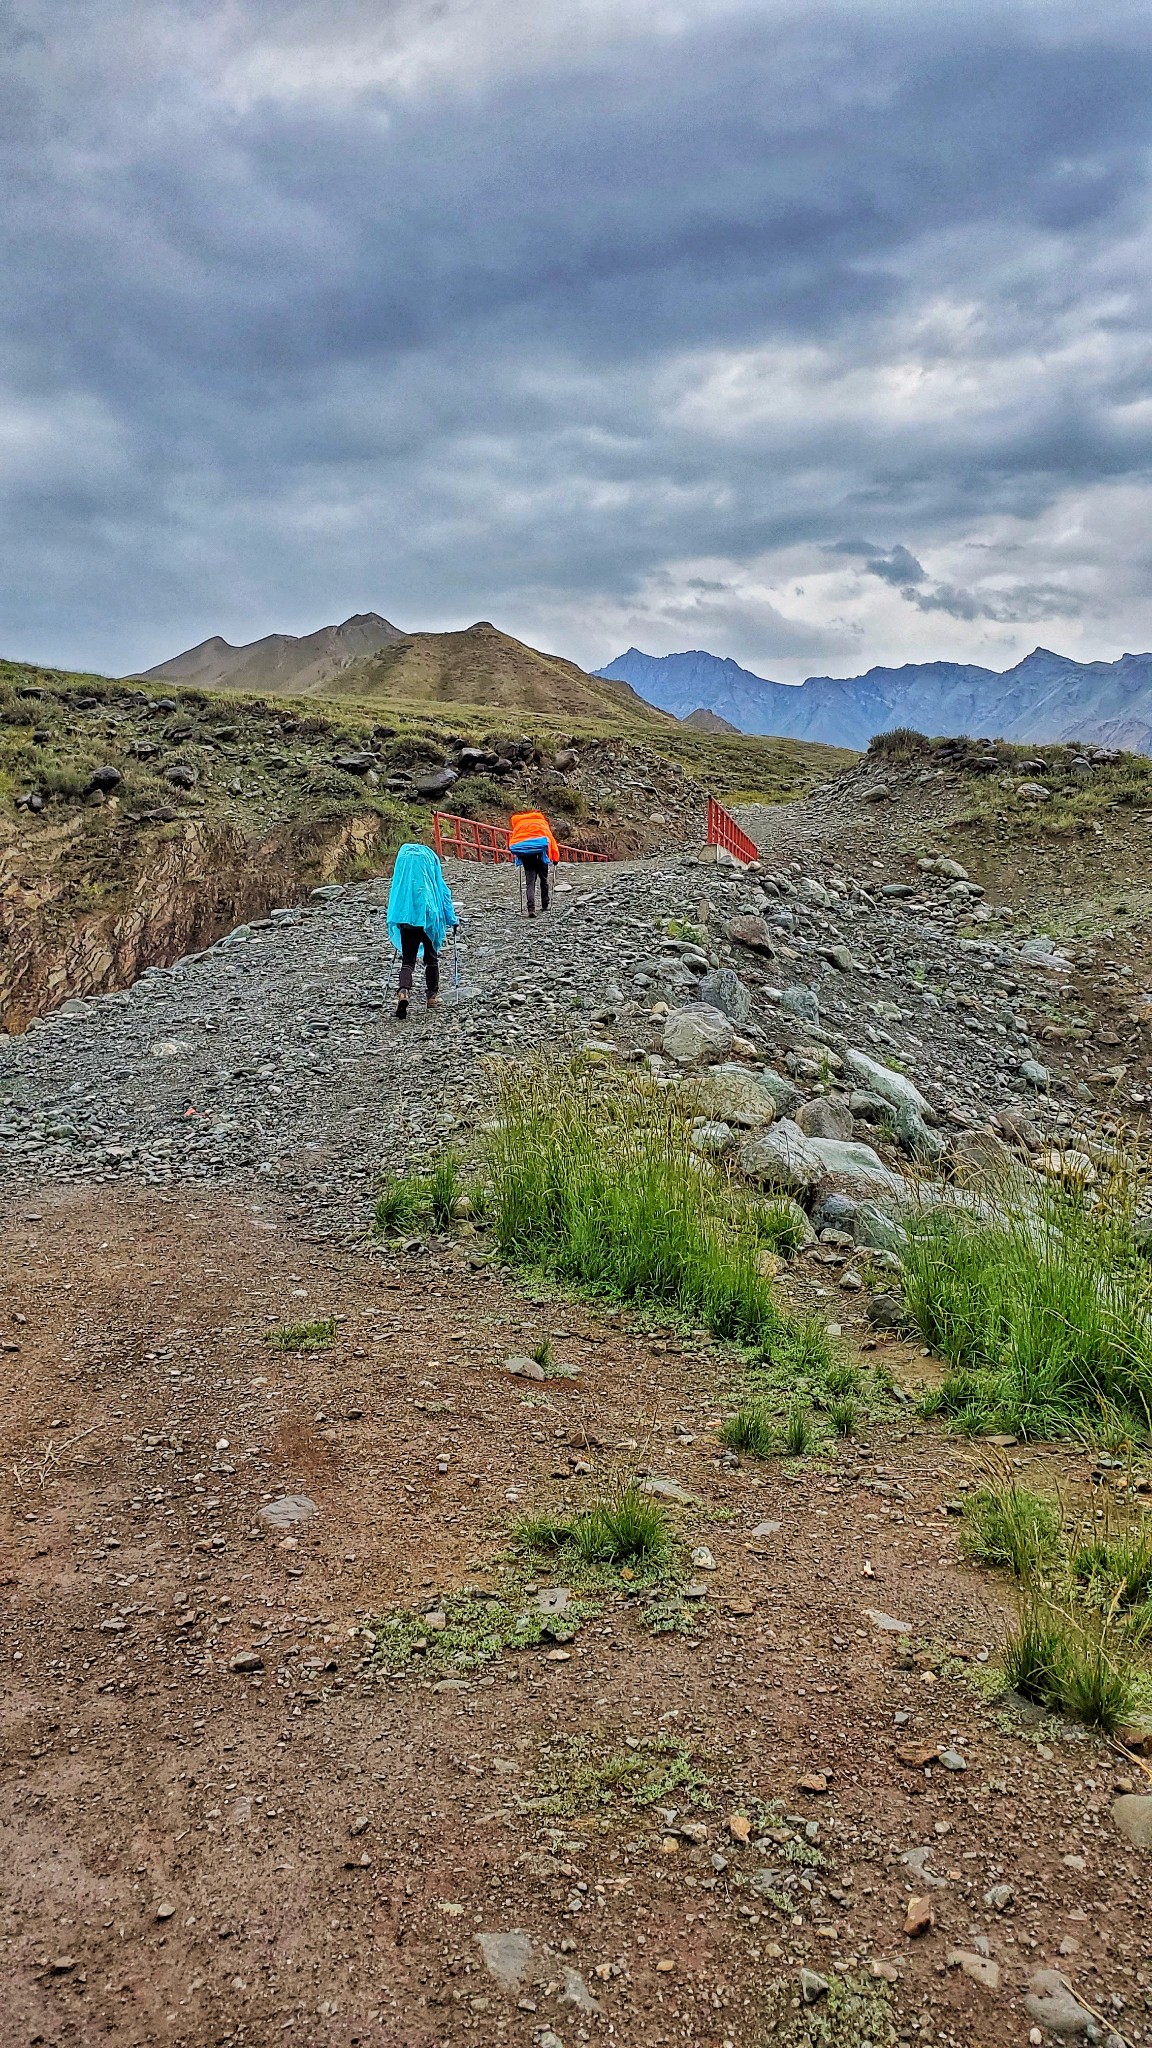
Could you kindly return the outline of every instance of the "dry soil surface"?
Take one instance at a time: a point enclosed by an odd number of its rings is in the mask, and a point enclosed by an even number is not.
[[[1130,2043],[1152,2038],[1149,1860],[1124,1845],[1108,1818],[1114,1785],[1134,1769],[1096,1739],[989,1704],[978,1682],[1001,1625],[1002,1587],[960,1560],[951,1502],[992,1454],[902,1421],[807,1468],[725,1464],[713,1432],[729,1368],[709,1344],[652,1336],[572,1302],[536,1302],[446,1244],[406,1257],[312,1241],[273,1205],[211,1189],[56,1188],[11,1197],[3,1225],[2,1573],[5,1605],[0,1797],[6,1853],[4,2044],[309,2043],[318,2048],[452,2048],[462,2042],[747,2048],[800,2039],[799,1968],[870,1987],[855,2017],[812,2039],[999,2047],[1030,2039],[1022,1998],[1031,1972],[1049,1963]],[[671,1509],[687,1541],[712,1553],[691,1634],[653,1635],[621,1592],[564,1647],[544,1642],[454,1679],[415,1669],[387,1678],[366,1660],[365,1622],[394,1604],[427,1609],[464,1586],[492,1587],[511,1518],[580,1499],[624,1468],[675,1480],[691,1499]],[[277,1318],[339,1317],[330,1349],[284,1354],[264,1341]],[[502,1361],[546,1334],[577,1378],[533,1383],[508,1376]],[[640,1754],[663,1786],[650,1805],[633,1809],[610,1784]],[[304,1494],[317,1512],[284,1534],[259,1519],[262,1505]],[[1082,1480],[1086,1462],[1060,1451],[1044,1457],[1049,1479]],[[898,1376],[921,1362],[893,1340]],[[883,1619],[908,1625],[912,1656]],[[910,1897],[925,1931],[904,1933]]]

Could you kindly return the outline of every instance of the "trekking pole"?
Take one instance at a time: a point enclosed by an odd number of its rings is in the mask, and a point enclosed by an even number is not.
[[[456,991],[459,987],[459,973],[458,958],[457,929],[453,926],[453,986]]]

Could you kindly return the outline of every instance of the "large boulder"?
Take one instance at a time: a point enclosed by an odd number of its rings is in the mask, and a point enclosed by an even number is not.
[[[736,1024],[744,1024],[752,1012],[752,994],[738,974],[732,968],[722,967],[706,973],[699,983],[700,1001],[721,1012]]]
[[[792,1080],[768,1068],[763,1068],[757,1075],[757,1084],[772,1097],[777,1115],[787,1117],[794,1115],[802,1100],[801,1091]]]
[[[922,1119],[931,1120],[933,1116],[931,1106],[912,1081],[904,1075],[884,1066],[859,1050],[849,1049],[843,1055],[845,1070],[860,1088],[890,1104],[896,1109],[914,1111]]]
[[[986,1127],[957,1132],[948,1143],[948,1158],[955,1180],[966,1183],[990,1178],[1001,1179],[1019,1169],[1019,1160],[996,1132]]]
[[[781,1007],[804,1022],[813,1025],[820,1025],[820,1004],[815,990],[802,984],[788,986],[783,992],[780,999]]]
[[[794,1193],[809,1193],[825,1180],[844,1179],[864,1187],[871,1186],[904,1195],[904,1182],[889,1170],[869,1146],[849,1142],[808,1137],[793,1120],[785,1118],[745,1142],[740,1151],[740,1167],[750,1179]]]
[[[866,1199],[858,1203],[849,1227],[858,1246],[901,1255],[908,1245],[907,1232],[899,1221],[874,1201]]]
[[[784,1117],[765,1131],[746,1141],[741,1147],[739,1157],[741,1169],[748,1178],[763,1185],[799,1195],[807,1194],[818,1184],[823,1170],[803,1133],[794,1122]]]
[[[424,772],[414,777],[414,787],[420,797],[431,798],[446,794],[451,788],[458,778],[456,771],[449,767],[445,766],[440,768]]]
[[[776,1106],[771,1094],[759,1084],[758,1078],[750,1069],[733,1064],[712,1067],[697,1083],[685,1084],[697,1094],[701,1109],[711,1117],[744,1129],[765,1127],[772,1123],[776,1114]]]
[[[695,1004],[671,1011],[666,1019],[663,1037],[663,1050],[666,1056],[685,1066],[699,1065],[724,1059],[731,1050],[735,1035],[732,1023],[721,1011],[703,1003]]]
[[[848,1140],[853,1136],[854,1119],[848,1100],[844,1096],[824,1095],[804,1102],[795,1113],[795,1121],[805,1136],[825,1139]]]
[[[764,918],[759,915],[750,915],[734,920],[729,926],[729,936],[733,942],[765,957],[774,957],[775,950],[772,935]]]
[[[909,1106],[894,1107],[891,1112],[892,1122],[901,1145],[908,1156],[920,1162],[932,1164],[939,1160],[946,1150],[947,1141],[940,1132],[930,1128],[919,1111]]]

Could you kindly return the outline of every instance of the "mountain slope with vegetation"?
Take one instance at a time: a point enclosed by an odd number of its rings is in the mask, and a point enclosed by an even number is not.
[[[135,680],[282,695],[334,696],[415,705],[462,705],[572,716],[613,716],[623,708],[651,726],[667,716],[638,696],[628,683],[591,677],[571,661],[530,647],[483,620],[461,631],[405,633],[377,614],[362,614],[302,637],[276,633],[238,648],[217,636],[154,667]]]

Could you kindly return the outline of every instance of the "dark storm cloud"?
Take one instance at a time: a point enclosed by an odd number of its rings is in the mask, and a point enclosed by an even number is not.
[[[307,626],[368,603],[412,623],[612,615],[672,562],[718,558],[737,563],[797,545],[832,545],[849,520],[908,542],[842,548],[925,612],[1003,620],[992,599],[925,583],[920,557],[979,517],[1037,518],[1069,485],[1143,476],[1148,464],[1146,314],[1127,252],[1145,227],[1152,52],[1148,24],[1126,9],[871,6],[826,12],[688,2],[673,33],[657,5],[609,8],[560,50],[545,5],[476,44],[468,8],[397,12],[396,50],[437,49],[431,66],[374,72],[356,57],[380,10],[299,6],[268,24],[266,8],[96,0],[84,23],[56,0],[21,0],[0,53],[3,301],[0,311],[0,645],[124,668],[209,632]],[[781,404],[732,399],[724,364],[766,352],[788,386]],[[888,368],[911,352],[944,384],[906,420],[890,408]],[[960,406],[946,381],[959,358],[981,372]],[[964,333],[931,310],[946,300],[980,309]],[[1087,363],[1079,342],[1089,329],[1104,340]]]
[[[922,565],[904,545],[898,544],[887,550],[866,542],[842,541],[830,548],[829,553],[863,557],[865,570],[896,587],[924,582],[926,572]]]

